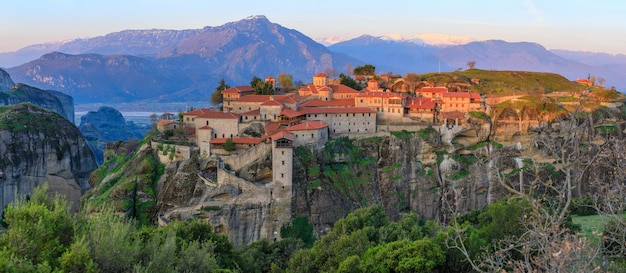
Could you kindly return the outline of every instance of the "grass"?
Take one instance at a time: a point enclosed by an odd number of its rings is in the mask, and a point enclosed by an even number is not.
[[[572,218],[573,223],[581,227],[580,233],[583,237],[592,238],[596,236],[597,239],[603,231],[603,226],[610,221],[611,217],[607,215],[598,215],[580,216],[574,215]],[[626,213],[622,215],[626,217]]]

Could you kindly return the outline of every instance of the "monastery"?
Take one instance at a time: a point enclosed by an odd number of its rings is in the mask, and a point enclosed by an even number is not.
[[[182,128],[186,130],[199,150],[202,157],[216,159],[218,163],[217,185],[242,179],[236,176],[236,171],[271,152],[272,180],[259,184],[244,182],[251,187],[258,187],[270,191],[268,205],[281,208],[281,212],[275,215],[275,228],[264,231],[264,238],[280,239],[276,229],[288,223],[291,218],[291,205],[293,174],[293,150],[297,147],[305,147],[312,150],[321,150],[331,138],[340,136],[365,137],[400,129],[415,130],[432,125],[458,126],[469,111],[483,111],[482,97],[478,94],[463,92],[450,92],[444,87],[426,87],[415,90],[412,94],[392,92],[380,87],[375,79],[367,79],[367,87],[360,92],[342,84],[330,84],[326,74],[320,73],[313,76],[313,82],[294,92],[280,95],[255,95],[252,86],[237,86],[223,90],[223,111],[204,109],[193,110],[182,114],[182,122],[160,121],[156,126],[161,131]],[[275,85],[273,77],[269,77],[265,79]]]

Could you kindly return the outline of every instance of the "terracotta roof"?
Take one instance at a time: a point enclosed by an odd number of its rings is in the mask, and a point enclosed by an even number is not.
[[[222,91],[222,94],[229,93],[234,93],[249,92],[253,92],[254,90],[255,89],[249,86],[237,86],[235,87],[229,88]]]
[[[347,86],[342,84],[337,84],[339,85],[328,85],[333,89],[334,93],[352,93],[356,94],[360,93],[356,90]]]
[[[435,107],[435,103],[432,99],[428,98],[409,98],[407,101],[405,108],[420,109],[432,109]]]
[[[326,77],[328,76],[324,73],[318,73],[313,76],[315,77]]]
[[[271,99],[267,101],[262,103],[261,105],[266,106],[282,106],[282,103],[281,103],[277,101],[272,98]]]
[[[424,88],[417,89],[416,92],[431,93],[441,93],[448,92],[448,89],[445,87],[422,87]]]
[[[351,107],[331,108],[308,107],[307,107],[300,109],[301,110],[299,111],[305,114],[316,114],[337,113],[376,113],[376,111],[372,109],[365,107]]]
[[[247,95],[242,97],[234,101],[237,102],[246,102],[263,103],[270,100],[270,96],[271,98],[273,96],[274,100],[279,102],[282,103],[297,103],[301,98],[300,96],[294,95]]]
[[[163,126],[173,123],[173,121],[169,120],[161,120],[157,122],[158,127],[159,126]]]
[[[393,92],[364,92],[356,95],[356,97],[371,97],[390,98],[396,97],[399,98],[405,98],[408,96],[406,95],[405,95]]]
[[[213,128],[209,126],[203,126],[199,128],[197,129],[199,130],[212,130]]]
[[[274,134],[283,128],[280,127],[285,127],[281,124],[277,122],[270,122],[270,123],[263,127],[266,135],[270,135]]]
[[[476,93],[470,93],[471,97],[472,98],[477,99],[481,99],[481,98],[480,94]]]
[[[445,97],[449,97],[464,98],[471,98],[470,93],[466,92],[446,92],[441,94],[443,95],[441,96]]]
[[[203,112],[203,113],[196,116],[198,118],[221,119],[239,119],[240,115],[235,113],[226,113],[218,111],[210,110],[206,111]]]
[[[260,115],[260,109],[255,109],[257,110],[254,110],[242,113],[241,115],[244,116],[251,116]]]
[[[307,122],[300,123],[286,128],[285,130],[290,131],[315,130],[317,130],[325,128],[329,126],[328,124],[316,121],[305,121]]]
[[[283,115],[288,117],[291,118],[300,116],[304,115],[303,113],[286,108],[283,108],[279,115]]]
[[[355,106],[355,102],[353,98],[349,99],[335,99],[327,101],[317,99],[308,101],[300,105],[300,107],[327,107],[336,106],[353,107]]]
[[[264,140],[261,138],[256,138],[243,137],[239,138],[232,138],[233,143],[238,144],[249,144],[256,145],[262,142]],[[225,144],[228,138],[215,138],[211,140],[210,139],[210,144]]]
[[[187,112],[182,115],[191,115],[196,116],[201,115],[205,113],[215,111],[208,108],[201,108],[203,109],[199,109]]]
[[[441,117],[445,119],[460,119],[464,118],[465,114],[464,112],[456,111],[452,111],[448,112],[443,112],[441,113]]]
[[[280,138],[285,138],[293,141],[295,138],[295,136],[293,134],[289,133],[284,130],[281,130],[281,131],[270,136],[271,139],[273,140],[282,139]]]

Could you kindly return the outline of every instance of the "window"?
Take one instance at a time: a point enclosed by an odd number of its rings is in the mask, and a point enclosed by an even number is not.
[[[281,154],[284,155],[284,151],[281,151]]]
[[[282,165],[285,165],[285,161],[282,161]]]
[[[284,173],[281,173],[281,178],[284,178]]]
[[[314,138],[314,134],[311,134],[311,138]]]
[[[209,121],[207,119],[206,123],[207,127],[209,125]]]

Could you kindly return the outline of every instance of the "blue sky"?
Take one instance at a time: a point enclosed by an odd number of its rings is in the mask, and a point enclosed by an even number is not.
[[[206,26],[217,26],[253,15],[263,14],[271,21],[299,31],[313,38],[334,36],[353,38],[363,34],[378,35],[399,34],[407,38],[418,34],[431,33],[486,39],[500,39],[512,42],[520,41],[537,42],[549,49],[563,49],[626,54],[626,0],[437,0],[335,1],[319,0],[312,1],[280,0],[251,1],[239,0],[213,1],[208,0],[0,0],[0,52],[12,51],[31,44],[77,38],[93,37],[127,29],[194,29]]]

